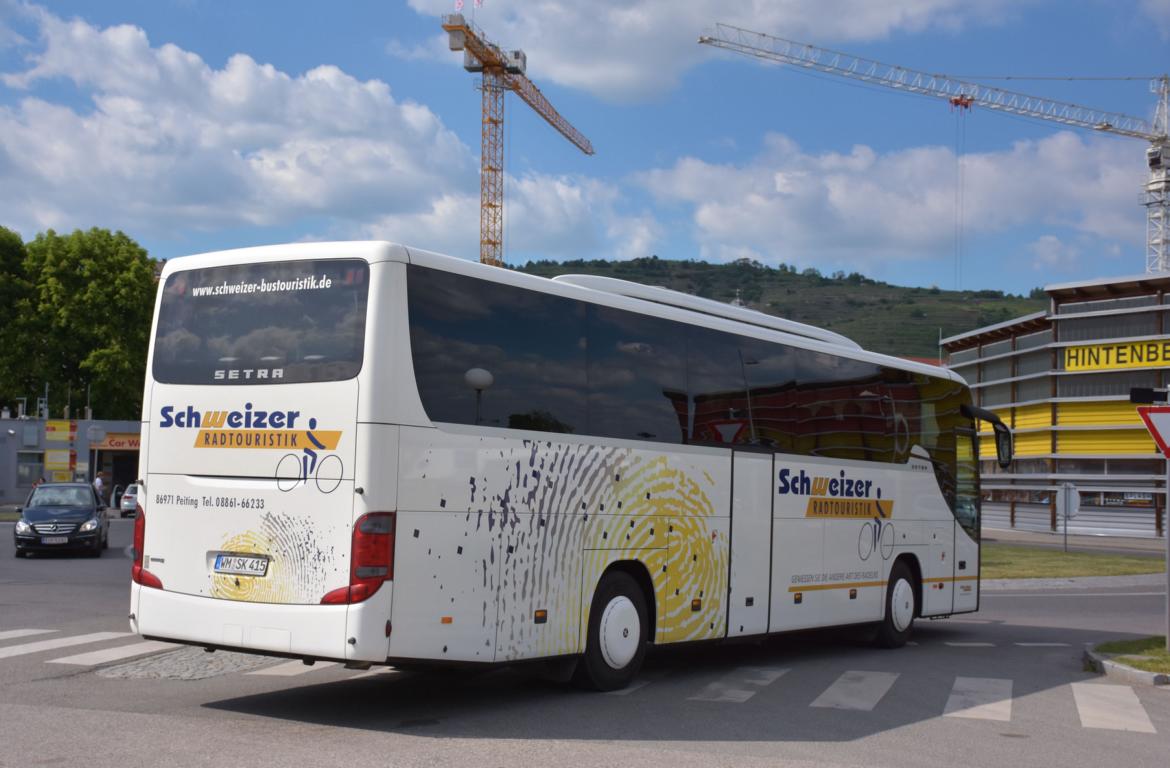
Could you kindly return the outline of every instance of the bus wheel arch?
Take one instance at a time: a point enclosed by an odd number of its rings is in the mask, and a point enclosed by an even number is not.
[[[923,598],[923,580],[920,562],[916,556],[908,553],[904,553],[895,558],[894,565],[902,563],[908,568],[913,579],[914,594],[915,602],[915,617],[920,618],[922,614]],[[893,572],[893,564],[891,567],[891,575]]]
[[[882,619],[879,624],[876,639],[878,646],[886,648],[896,648],[904,646],[913,631],[914,619],[921,615],[922,594],[921,571],[917,559],[910,555],[903,555],[896,559],[891,567],[885,593]]]
[[[622,560],[611,563],[598,581],[598,586],[608,573],[618,571],[625,572],[633,578],[640,588],[645,601],[647,624],[645,628],[647,642],[654,643],[658,617],[655,594],[648,568],[639,560]]]
[[[575,682],[582,687],[602,691],[617,690],[629,684],[640,669],[649,643],[653,638],[654,616],[652,590],[648,596],[646,587],[649,577],[644,566],[637,561],[621,561],[610,565],[600,577],[591,598],[585,649],[574,675]]]

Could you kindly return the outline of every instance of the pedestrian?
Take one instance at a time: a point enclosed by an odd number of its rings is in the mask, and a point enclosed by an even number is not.
[[[93,488],[99,499],[104,499],[103,489],[104,485],[103,478],[104,472],[100,471],[96,473],[93,483]]]

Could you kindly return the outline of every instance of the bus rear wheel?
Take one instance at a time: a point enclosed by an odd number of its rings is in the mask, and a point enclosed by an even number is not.
[[[646,652],[648,637],[648,624],[645,598],[638,584],[628,573],[614,571],[604,575],[598,586],[591,605],[586,650],[576,670],[575,682],[582,687],[600,691],[618,690],[628,685],[640,669]]]
[[[904,646],[912,632],[915,617],[917,613],[917,591],[915,578],[909,567],[903,561],[897,561],[891,570],[887,587],[884,617],[878,628],[876,641],[879,646],[885,648],[898,648]]]

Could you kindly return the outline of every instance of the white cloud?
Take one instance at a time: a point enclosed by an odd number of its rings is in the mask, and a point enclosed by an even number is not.
[[[651,214],[626,215],[621,209],[622,199],[617,187],[593,179],[530,174],[519,178],[507,177],[504,236],[505,250],[511,261],[546,258],[561,260],[581,258],[632,258],[651,255],[654,243],[661,237],[661,229]],[[442,196],[434,201],[425,213],[394,213],[379,217],[364,229],[365,236],[391,239],[469,258],[479,258],[479,195],[469,192]]]
[[[462,60],[449,50],[445,33],[441,37],[433,36],[421,43],[405,43],[394,38],[385,44],[385,52],[392,57],[408,61],[438,61],[461,64]]]
[[[1163,39],[1170,39],[1170,0],[1141,0],[1140,6],[1145,15],[1153,21],[1157,27]]]
[[[1080,257],[1080,251],[1077,247],[1067,244],[1054,235],[1044,235],[1028,245],[1028,249],[1034,256],[1032,267],[1036,270],[1047,273],[1058,272],[1072,272],[1079,265]]]
[[[25,69],[0,75],[0,82],[20,98],[0,111],[0,223],[28,235],[40,229],[107,226],[145,234],[238,227],[289,226],[312,216],[332,237],[381,236],[475,259],[478,255],[479,192],[477,158],[426,105],[396,99],[387,83],[359,80],[333,66],[318,66],[298,76],[237,53],[217,70],[197,55],[169,44],[153,46],[142,29],[127,25],[99,28],[79,19],[64,20],[37,6],[28,7],[41,36]],[[507,249],[560,258],[603,255],[642,255],[658,232],[651,216],[620,216],[617,188],[592,179],[533,175],[508,179]],[[70,80],[90,101],[80,109],[40,98],[40,85]]]
[[[961,0],[904,0],[894,3],[865,0],[742,0],[730,3],[725,0],[593,0],[589,2],[505,0],[490,0],[476,11],[476,22],[494,42],[504,48],[523,47],[535,80],[582,89],[604,99],[623,102],[644,99],[677,88],[690,68],[714,55],[714,50],[696,41],[717,22],[824,44],[883,39],[896,32],[918,32],[929,29],[956,31],[970,24],[997,23],[1020,4],[1004,0],[984,0],[972,3]],[[396,48],[412,56],[428,55],[461,64],[460,56],[446,51],[445,32],[426,48]],[[437,16],[453,12],[451,0],[410,0],[410,5],[421,14]]]
[[[14,21],[29,15],[29,8],[19,0],[0,0],[0,51],[12,47],[23,45],[29,42],[13,26]]]
[[[322,66],[294,76],[238,53],[219,70],[209,66],[198,56],[169,44],[153,48],[142,29],[126,25],[99,29],[79,19],[63,20],[37,8],[41,45],[26,70],[2,75],[4,85],[27,94],[14,105],[0,108],[0,204],[8,224],[27,230],[99,223],[138,231],[282,224],[312,214],[362,221],[383,210],[424,211],[429,200],[475,184],[475,160],[465,145],[426,106],[396,100],[385,82],[358,80],[335,67]],[[45,80],[69,79],[92,98],[92,109],[76,110],[38,98],[35,88]]]
[[[363,236],[373,239],[384,239],[477,261],[479,254],[479,197],[477,193],[450,193],[432,198],[426,211],[415,213],[391,212],[374,218],[362,227]]]
[[[672,167],[641,173],[636,179],[660,200],[691,205],[693,233],[704,257],[723,260],[747,256],[773,263],[854,268],[873,274],[884,262],[935,257],[952,252],[956,222],[955,207],[956,158],[950,148],[920,147],[880,154],[860,145],[847,153],[805,154],[790,138],[772,134],[759,156],[741,165],[715,165],[696,158],[682,158]],[[1145,175],[1140,151],[1134,144],[1062,132],[1038,141],[1022,141],[1005,150],[964,155],[963,220],[967,239],[1027,227],[1065,229],[1101,241],[1140,242],[1144,234],[1135,195]]]

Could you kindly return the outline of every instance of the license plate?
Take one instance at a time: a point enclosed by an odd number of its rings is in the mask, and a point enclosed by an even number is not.
[[[67,536],[46,536],[41,538],[41,543],[45,545],[50,545],[67,544],[69,540]]]
[[[265,576],[269,560],[264,556],[251,556],[227,554],[217,554],[213,570],[219,573],[255,576]]]

